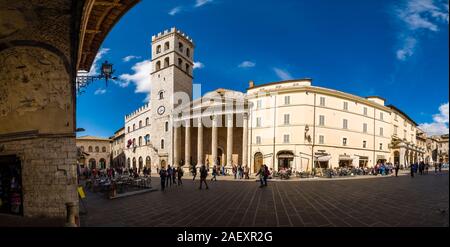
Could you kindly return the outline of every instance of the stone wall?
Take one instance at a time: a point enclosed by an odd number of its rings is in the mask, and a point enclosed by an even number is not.
[[[78,207],[77,183],[76,170],[76,154],[75,137],[38,137],[18,140],[2,141],[0,145],[0,155],[16,155],[21,159],[22,173],[23,201],[24,216],[29,217],[66,217],[66,211],[65,203],[72,202]]]

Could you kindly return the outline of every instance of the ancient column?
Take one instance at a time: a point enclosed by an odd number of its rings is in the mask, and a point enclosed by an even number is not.
[[[203,163],[203,128],[202,119],[203,118],[199,117],[198,122],[198,128],[197,149],[197,167],[200,167]]]
[[[218,134],[217,121],[217,117],[215,116],[213,116],[212,121],[212,138],[211,142],[212,158],[212,162],[211,166],[213,166],[217,164],[217,158],[218,140]]]
[[[247,161],[248,153],[247,154],[248,147],[248,115],[245,113],[244,112],[243,119],[243,134],[242,153],[242,163],[243,167],[249,166],[248,165]]]
[[[174,154],[173,157],[173,162],[174,162],[172,166],[174,167],[178,167],[180,164],[180,127],[176,126],[176,123],[174,126],[174,146],[173,150]]]
[[[226,156],[227,154],[226,161],[226,166],[227,168],[231,168],[232,166],[232,162],[233,144],[233,116],[234,115],[231,114],[227,115],[227,151]]]
[[[188,119],[187,121],[186,119],[185,132],[185,159],[184,157],[185,166],[188,167],[190,166],[191,158],[191,132],[190,134],[191,128],[190,123],[190,119]]]

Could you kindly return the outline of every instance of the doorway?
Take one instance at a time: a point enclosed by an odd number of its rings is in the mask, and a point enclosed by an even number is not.
[[[284,169],[288,169],[292,167],[292,165],[294,158],[294,154],[290,151],[281,151],[277,153],[278,161],[278,170]]]
[[[254,173],[258,173],[261,168],[261,167],[263,164],[263,154],[261,152],[257,152],[254,156]]]
[[[18,215],[23,215],[23,205],[22,182],[21,163],[19,158],[13,155],[11,156],[0,156],[0,213],[4,213]]]

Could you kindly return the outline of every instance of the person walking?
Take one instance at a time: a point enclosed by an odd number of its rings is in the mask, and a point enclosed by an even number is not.
[[[271,175],[269,169],[267,165],[264,165],[265,170],[264,175],[264,186],[267,186],[267,180],[270,175]]]
[[[217,174],[217,168],[215,164],[212,171],[212,176],[211,181],[217,181],[217,176],[216,178]]]
[[[259,186],[260,188],[264,187],[265,183],[264,181],[265,171],[265,166],[261,166],[257,174],[255,175],[257,176],[259,175],[260,182],[260,186]]]
[[[398,177],[398,172],[400,167],[398,162],[396,162],[395,165],[395,177]]]
[[[177,181],[179,186],[182,185],[182,181],[183,173],[184,173],[182,168],[180,167],[178,167],[177,172],[178,181]]]
[[[249,170],[248,166],[245,166],[244,169],[244,177],[245,179],[249,179]]]
[[[206,182],[206,178],[208,174],[208,171],[205,165],[202,165],[200,169],[200,185],[199,189],[201,190],[202,188],[202,184],[204,183],[206,187],[207,190],[208,188],[208,186]]]
[[[177,168],[173,167],[172,176],[172,182],[174,185],[178,184],[176,182],[177,172]],[[179,165],[178,167],[180,167]]]
[[[442,173],[442,164],[441,161],[438,165],[438,170],[440,176]]]
[[[170,187],[169,186],[171,187],[172,183],[172,172],[173,172],[171,167],[169,164],[166,172],[166,187]]]
[[[417,166],[414,162],[413,165],[412,163],[410,167],[411,171],[411,177],[414,178],[414,176],[417,171]]]
[[[234,179],[236,179],[237,173],[237,169],[236,165],[233,165],[232,167],[232,171],[234,175]]]
[[[161,191],[164,191],[165,187],[166,174],[166,170],[162,167],[163,168],[159,169],[160,181],[161,179],[160,183],[161,181]]]
[[[197,173],[197,169],[194,165],[192,168],[192,172],[193,178],[192,180],[194,181],[196,177]]]

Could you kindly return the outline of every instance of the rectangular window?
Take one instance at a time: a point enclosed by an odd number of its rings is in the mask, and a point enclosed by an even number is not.
[[[324,144],[324,136],[323,135],[319,135],[319,144]]]
[[[380,112],[380,120],[384,120],[384,117],[383,112]]]
[[[290,103],[290,96],[285,96],[284,99],[284,103],[285,105],[289,105]]]
[[[363,133],[367,133],[367,123],[363,123]]]
[[[261,109],[262,107],[262,100],[257,100],[257,109]]]
[[[319,118],[319,126],[324,126],[325,124],[324,125],[325,120],[325,116],[324,115],[320,115]]]
[[[289,135],[284,135],[283,138],[283,143],[289,143]]]
[[[343,129],[348,129],[348,120],[347,119],[343,119]]]
[[[381,143],[379,143],[379,150],[383,150],[383,144]]]
[[[368,112],[367,107],[364,107],[363,110],[363,115],[367,116],[368,114]]]
[[[346,112],[348,109],[348,102],[344,102],[343,104],[343,108]]]
[[[367,146],[367,142],[365,141],[363,141],[363,148],[366,148]]]
[[[261,138],[262,137],[258,136],[256,138],[256,144],[261,144]]]
[[[325,97],[320,97],[320,106],[325,106]]]
[[[395,112],[394,119],[396,121],[398,121],[398,116]]]
[[[398,126],[394,126],[394,135],[398,135]]]
[[[256,127],[261,127],[261,117],[257,117],[256,120]]]
[[[383,134],[383,129],[384,128],[380,127],[380,131],[379,135],[382,136],[383,136],[384,132]]]
[[[342,143],[343,146],[347,146],[347,138],[343,138]]]
[[[405,130],[404,129],[404,134],[403,139],[407,140],[406,139],[407,131]]]
[[[288,114],[284,114],[284,123],[285,125],[289,125],[290,123],[290,115]]]

